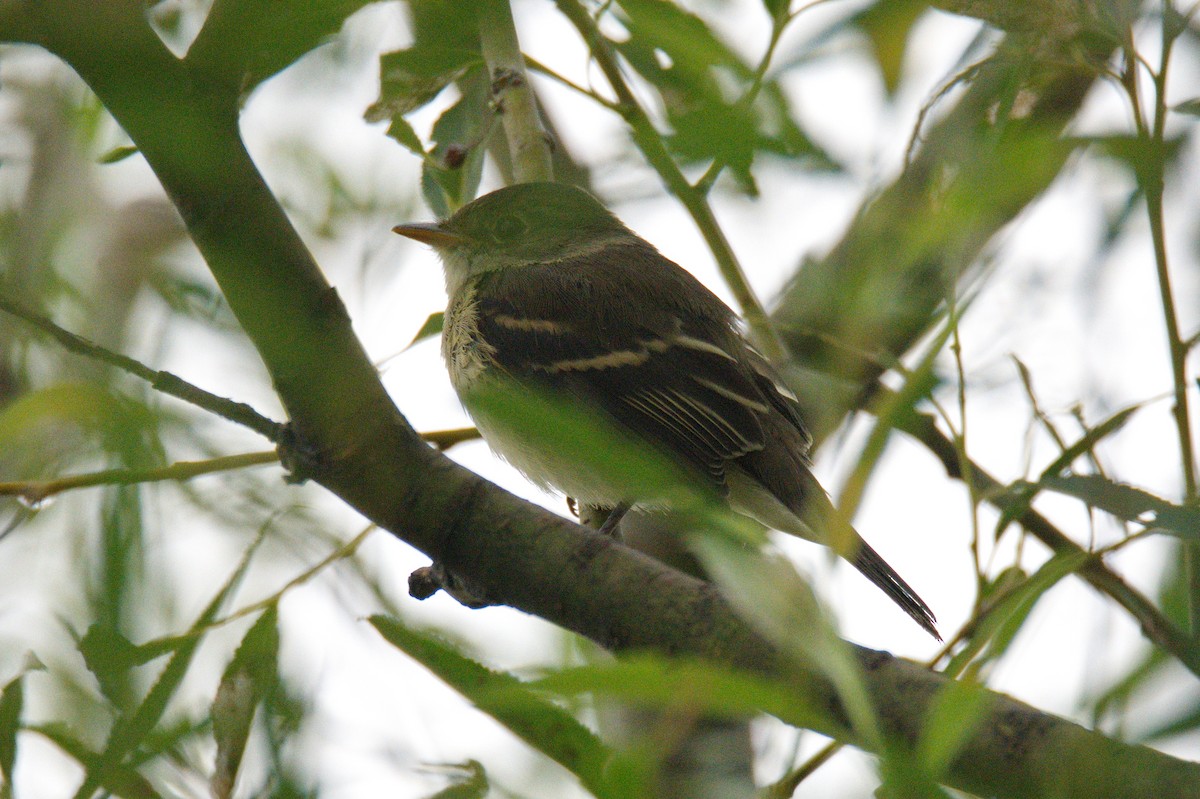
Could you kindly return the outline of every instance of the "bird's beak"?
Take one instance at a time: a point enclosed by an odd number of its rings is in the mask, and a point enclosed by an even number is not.
[[[399,225],[393,228],[393,232],[429,245],[439,249],[452,246],[463,242],[464,238],[448,230],[440,223],[415,223]]]

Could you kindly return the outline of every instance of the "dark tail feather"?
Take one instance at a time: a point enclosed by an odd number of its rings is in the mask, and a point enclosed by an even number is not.
[[[860,539],[858,552],[851,562],[863,575],[878,587],[924,629],[940,642],[942,639],[936,628],[936,617],[930,608],[884,559],[864,541]]]

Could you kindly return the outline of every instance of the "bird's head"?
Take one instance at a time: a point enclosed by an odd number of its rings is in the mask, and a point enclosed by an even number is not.
[[[547,182],[518,184],[489,193],[464,206],[447,219],[436,223],[396,225],[393,232],[432,245],[443,259],[451,292],[471,278],[487,271],[552,262],[588,254],[610,244],[635,242],[640,240],[588,192],[568,185]]]

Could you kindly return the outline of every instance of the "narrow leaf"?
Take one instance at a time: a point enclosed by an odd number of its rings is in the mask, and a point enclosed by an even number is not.
[[[145,697],[133,712],[116,719],[102,753],[86,764],[86,775],[75,795],[77,799],[86,799],[111,775],[119,772],[124,766],[125,759],[150,733],[161,718],[169,702],[175,695],[191,663],[192,657],[204,637],[199,633],[216,618],[218,612],[240,583],[249,565],[251,557],[262,539],[261,535],[247,551],[236,569],[202,612],[192,627],[193,634],[177,638],[177,647]]]
[[[1002,510],[995,528],[994,536],[998,541],[1008,525],[1027,511],[1047,477],[1061,475],[1077,458],[1093,449],[1100,441],[1119,430],[1126,424],[1135,412],[1141,409],[1142,403],[1137,403],[1118,411],[1095,427],[1090,429],[1079,439],[1063,451],[1050,465],[1045,468],[1036,482],[1018,481],[1008,487],[1006,493],[992,497]]]
[[[395,618],[376,614],[369,621],[387,641],[419,662],[528,744],[557,762],[577,776],[586,788],[600,797],[617,796],[604,771],[615,756],[597,737],[565,710],[537,693],[529,686],[508,673],[494,671],[465,656],[451,645],[426,632],[412,628]]]
[[[13,779],[17,748],[17,734],[20,728],[24,696],[23,684],[24,674],[20,674],[8,683],[0,694],[0,799],[13,799]]]
[[[536,687],[564,695],[599,694],[657,709],[679,710],[691,714],[739,719],[767,712],[799,727],[826,727],[829,719],[816,697],[808,697],[802,687],[735,670],[724,665],[686,658],[667,658],[650,654],[626,656],[617,661],[559,670],[532,683]]]
[[[116,147],[99,156],[98,162],[103,165],[115,164],[128,158],[140,152],[136,146],[128,145]]]
[[[98,775],[100,786],[110,794],[125,799],[156,799],[160,796],[147,779],[135,769],[122,764],[115,765],[105,770],[100,769],[101,756],[80,740],[64,724],[49,724],[29,727],[30,731],[40,734],[52,742],[86,769],[88,774]]]
[[[1165,533],[1193,540],[1200,540],[1200,509],[1174,504],[1143,489],[1113,481],[1101,475],[1064,475],[1046,477],[1040,484],[1046,489],[1077,498],[1089,505],[1104,511],[1122,520],[1138,523]]]
[[[472,759],[460,764],[447,764],[441,765],[441,769],[449,770],[457,779],[445,788],[425,798],[428,799],[485,799],[490,787],[486,772],[483,766],[479,761]]]
[[[440,335],[443,329],[444,321],[444,312],[439,311],[431,314],[426,320],[414,337],[411,342],[407,345],[406,350],[427,339]]]
[[[276,678],[276,663],[279,640],[276,609],[272,605],[248,631],[223,676],[212,705],[213,736],[217,745],[215,768],[209,784],[215,799],[227,799],[232,793],[248,739],[255,712],[264,695]]]
[[[998,602],[984,612],[969,636],[967,646],[953,657],[945,669],[946,673],[961,674],[973,661],[976,667],[1003,655],[1040,598],[1064,577],[1078,570],[1089,557],[1086,552],[1071,552],[1054,556],[1030,577],[1017,585]]]

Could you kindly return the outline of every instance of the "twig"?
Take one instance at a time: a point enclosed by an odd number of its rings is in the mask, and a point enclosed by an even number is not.
[[[216,457],[200,461],[181,461],[163,467],[140,469],[110,469],[49,479],[0,482],[0,496],[17,496],[26,506],[35,507],[54,495],[71,490],[107,485],[129,485],[153,482],[189,480],[197,476],[279,462],[279,454],[275,451],[258,452]],[[422,433],[421,437],[439,450],[444,451],[458,444],[480,438],[478,430],[472,427]]]
[[[170,372],[153,370],[135,359],[112,351],[64,329],[47,318],[0,296],[0,310],[20,319],[53,338],[68,351],[115,367],[148,383],[151,387],[258,433],[274,443],[281,442],[283,425],[260,414],[248,405],[215,395],[187,382]]]
[[[41,481],[22,481],[0,482],[0,495],[16,496],[31,507],[35,507],[56,494],[75,489],[105,485],[126,485],[173,480],[180,481],[211,473],[226,471],[279,462],[279,455],[274,451],[251,453],[218,457],[201,461],[183,461],[159,468],[133,469],[112,469],[68,476]]]
[[[550,143],[539,117],[535,97],[529,82],[508,0],[481,0],[478,5],[480,38],[483,54],[489,70],[492,97],[502,120],[516,181],[520,182],[553,181]]]
[[[1168,619],[1142,594],[1105,566],[1099,557],[1092,554],[1077,573],[1095,588],[1115,601],[1135,619],[1148,639],[1175,657],[1194,674],[1200,676],[1200,648]],[[1007,507],[1006,495],[1000,482],[971,460],[962,458],[958,448],[936,426],[933,420],[925,413],[897,417],[897,426],[921,442],[941,463],[951,477],[965,480],[967,471],[976,490],[1001,511]],[[1030,508],[1025,508],[1016,519],[1026,530],[1057,554],[1080,553],[1085,551],[1043,516]]]
[[[556,6],[578,30],[616,95],[620,112],[630,127],[632,138],[651,166],[660,175],[670,192],[678,198],[692,217],[714,257],[721,273],[734,296],[759,348],[769,360],[781,361],[787,349],[749,285],[745,274],[709,205],[704,191],[691,185],[665,147],[661,136],[625,81],[620,65],[609,41],[600,31],[595,21],[579,0],[555,0]]]

